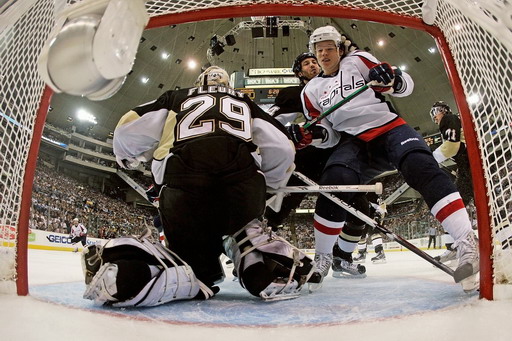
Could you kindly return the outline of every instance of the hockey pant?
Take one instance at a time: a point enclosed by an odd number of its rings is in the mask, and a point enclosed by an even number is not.
[[[92,245],[87,248],[82,255],[82,265],[86,278],[86,289],[83,298],[93,300],[98,304],[111,305],[117,307],[134,307],[155,306],[178,300],[192,299],[197,297],[207,299],[215,294],[210,289],[196,278],[192,269],[176,255],[158,242],[150,241],[146,238],[122,237],[110,240],[102,247]]]
[[[457,200],[448,195],[456,194],[457,190],[450,178],[441,170],[420,135],[407,125],[396,127],[368,143],[349,136],[338,146],[329,159],[319,184],[326,185],[367,184],[375,177],[387,170],[398,169],[407,183],[421,194],[427,204],[431,209],[445,198],[449,200]],[[319,196],[315,210],[315,236],[317,243],[317,251],[326,253],[331,246],[332,237],[342,231],[348,236],[338,239],[338,243],[341,249],[347,251],[353,250],[362,233],[346,229],[344,225],[347,218],[347,212],[323,196]],[[354,193],[338,193],[335,195],[349,204],[352,200]]]
[[[219,256],[224,253],[223,236],[233,234],[254,219],[262,217],[265,209],[266,184],[264,176],[258,170],[250,153],[245,146],[212,139],[207,147],[187,145],[168,160],[165,183],[160,193],[159,208],[166,238],[170,249],[175,252],[193,268],[198,279],[211,287],[223,280],[224,276],[222,265],[219,261]]]
[[[313,275],[315,268],[311,259],[304,253],[271,231],[264,231],[259,220],[255,219],[232,236],[224,237],[224,247],[227,255],[233,261],[236,274],[242,287],[248,290],[252,295],[261,297],[265,300],[279,300],[293,298],[298,296],[303,286]]]

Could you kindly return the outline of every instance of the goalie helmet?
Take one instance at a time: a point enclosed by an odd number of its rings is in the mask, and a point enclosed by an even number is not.
[[[452,113],[450,108],[445,102],[441,101],[438,101],[434,103],[430,111],[430,115],[433,122],[435,122],[435,117],[440,113]]]
[[[341,47],[343,43],[343,39],[340,33],[332,26],[327,25],[314,30],[310,37],[309,44],[309,49],[311,53],[315,53],[315,44],[322,41],[326,41],[330,40],[334,41],[337,47]]]
[[[223,69],[217,66],[209,66],[205,71],[200,74],[194,84],[194,86],[200,87],[198,86],[215,85],[220,85],[229,86],[229,76],[227,72]]]

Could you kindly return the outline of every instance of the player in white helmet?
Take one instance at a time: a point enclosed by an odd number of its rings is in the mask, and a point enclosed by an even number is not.
[[[77,243],[80,242],[84,248],[87,244],[87,228],[81,223],[80,223],[78,218],[74,218],[71,225],[70,232],[71,243],[76,246],[75,247],[73,251],[73,252],[77,252],[78,251],[78,247]]]
[[[371,81],[373,86],[345,105],[338,108],[321,121],[330,125],[342,134],[342,140],[327,162],[319,184],[328,185],[364,184],[385,171],[397,168],[408,184],[422,194],[433,215],[439,220],[444,229],[452,235],[458,245],[459,266],[455,271],[455,281],[463,284],[464,291],[476,289],[476,274],[479,270],[479,255],[477,242],[461,197],[452,181],[439,167],[422,137],[401,118],[391,104],[387,102],[384,94],[399,97],[408,96],[413,91],[413,82],[409,75],[386,63],[382,63],[370,53],[358,50],[346,53],[342,45],[342,37],[333,26],[324,26],[315,30],[310,37],[310,48],[316,55],[323,71],[306,85],[302,94],[302,100],[306,119],[311,120]],[[326,276],[332,264],[334,272],[352,264],[352,253],[361,235],[361,230],[345,224],[347,213],[321,195],[317,201],[314,220],[316,247],[315,259]],[[339,197],[348,203],[353,198],[353,193],[340,193]],[[336,242],[341,250],[333,259],[332,248]],[[307,143],[308,135],[304,134],[302,143]]]
[[[129,254],[113,252],[110,258],[104,259],[104,255],[110,254],[108,247],[84,254],[85,269],[90,273],[86,297],[100,302],[133,305],[155,305],[178,299],[189,299],[195,297],[210,298],[218,289],[215,285],[223,280],[225,274],[218,257],[224,252],[233,261],[240,284],[252,294],[269,301],[297,297],[305,283],[320,276],[314,276],[315,267],[311,259],[283,239],[265,230],[261,220],[265,207],[266,187],[277,188],[286,182],[293,167],[294,149],[283,126],[261,109],[244,94],[230,87],[227,71],[212,65],[197,78],[195,87],[166,92],[156,100],[133,109],[122,117],[114,132],[113,148],[120,167],[127,167],[135,160],[152,162],[152,176],[159,190],[159,211],[169,249],[144,237],[133,240],[114,240],[113,245],[131,245]],[[146,274],[137,280],[130,275],[132,266],[134,271]],[[101,260],[102,267],[94,267],[95,253]],[[177,283],[191,290],[176,292]],[[175,288],[167,294],[166,288]],[[141,262],[129,262],[134,258]]]

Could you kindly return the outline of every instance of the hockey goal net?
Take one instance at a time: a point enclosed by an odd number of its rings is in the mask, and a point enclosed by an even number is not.
[[[475,190],[481,253],[481,297],[491,299],[512,288],[512,269],[511,240],[512,200],[511,195],[512,165],[510,161],[512,130],[512,31],[510,2],[498,0],[350,0],[306,0],[302,1],[262,0],[164,0],[145,2],[151,18],[148,28],[212,19],[260,15],[321,16],[373,21],[426,31],[435,38],[443,59],[463,121],[470,157]],[[27,265],[27,242],[32,184],[39,145],[51,94],[37,74],[37,57],[54,23],[55,12],[66,5],[66,1],[42,0],[7,0],[0,9],[0,130],[2,135],[0,159],[0,291],[16,291],[21,295],[28,294]],[[422,6],[426,2],[434,11],[423,17]]]

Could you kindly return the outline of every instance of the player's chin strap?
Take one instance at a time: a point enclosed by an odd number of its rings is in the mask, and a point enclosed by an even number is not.
[[[154,264],[147,264],[151,272],[151,278],[138,293],[128,300],[120,301],[115,297],[118,292],[118,273],[120,269],[114,260],[101,265],[84,292],[84,298],[94,300],[96,304],[102,304],[109,303],[117,307],[140,306],[156,306],[176,300],[191,299],[196,297],[201,292],[206,300],[214,295],[213,291],[196,278],[192,268],[176,254],[159,243],[150,241],[144,236],[139,238],[131,237],[124,237],[109,240],[96,254],[100,259],[107,249],[114,253],[117,246],[124,250],[128,249],[133,250],[133,257],[140,256],[141,252],[147,256],[154,257]],[[118,260],[127,260],[126,251]]]
[[[247,256],[258,252],[263,255],[263,262],[271,268],[279,267],[281,269],[289,269],[289,274],[285,277],[281,274],[276,274],[276,278],[263,290],[258,295],[266,301],[283,300],[298,297],[303,286],[310,278],[316,268],[304,260],[309,260],[306,254],[280,237],[275,234],[269,229],[268,233],[265,233],[259,220],[255,219],[233,235],[224,238],[224,247],[228,256],[233,260],[235,268],[242,286],[245,287],[241,274],[249,266],[245,263],[251,258]],[[247,235],[237,242],[237,238],[243,233]]]

